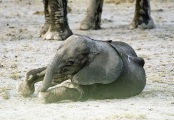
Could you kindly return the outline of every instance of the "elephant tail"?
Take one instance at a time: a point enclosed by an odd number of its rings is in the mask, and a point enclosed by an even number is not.
[[[126,43],[122,42],[114,41],[110,42],[108,42],[119,54],[122,58],[123,59],[126,61],[131,62],[129,61],[133,62],[138,65],[142,67],[144,66],[145,62],[143,58],[137,56],[137,55],[132,47]]]
[[[139,57],[129,56],[128,55],[128,59],[132,61],[136,64],[143,67],[145,63],[144,59]]]

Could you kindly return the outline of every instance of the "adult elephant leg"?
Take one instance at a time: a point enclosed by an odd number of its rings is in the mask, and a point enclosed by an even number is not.
[[[142,27],[144,29],[151,29],[155,27],[153,20],[153,18],[152,20],[150,13],[151,15],[150,1],[148,0],[136,0],[135,13],[133,20],[129,27],[129,29],[134,29],[138,27]]]
[[[41,29],[40,33],[40,37],[44,37],[45,33],[48,31],[50,24],[50,17],[48,9],[48,0],[43,0],[44,7],[44,11],[45,21],[44,25]]]
[[[50,40],[64,40],[68,37],[73,34],[69,27],[68,23],[67,12],[67,2],[69,1],[65,0],[48,0],[48,4],[50,19],[50,24],[51,24],[47,32],[44,36],[43,39]]]
[[[71,100],[75,101],[80,100],[83,94],[82,88],[81,90],[79,87],[79,86],[72,83],[70,83],[72,82],[68,80],[64,82],[59,86],[54,88],[52,88],[50,89],[45,92],[41,92],[39,93],[39,97],[42,103],[53,103],[63,100]]]
[[[81,30],[96,29],[100,29],[101,27],[100,28],[101,22],[101,18],[103,3],[104,0],[88,0],[89,3],[88,4],[87,12],[86,15],[84,19],[81,23],[80,28]]]

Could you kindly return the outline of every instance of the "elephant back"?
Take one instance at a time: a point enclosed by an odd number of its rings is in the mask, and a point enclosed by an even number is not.
[[[131,46],[123,42],[118,42],[114,41],[109,43],[118,53],[122,59],[123,61],[123,70],[122,75],[117,79],[119,80],[115,81],[116,85],[123,93],[128,94],[124,96],[130,96],[139,94],[144,88],[146,84],[146,78],[145,71],[143,67],[145,62],[144,63],[144,59],[137,56],[137,55]]]

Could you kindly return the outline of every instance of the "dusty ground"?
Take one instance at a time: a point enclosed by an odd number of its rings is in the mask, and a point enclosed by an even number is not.
[[[151,2],[152,12],[152,16],[156,25],[156,29],[146,30],[137,29],[133,30],[128,30],[128,25],[132,20],[134,12],[134,4],[130,3],[116,4],[105,4],[102,19],[102,29],[97,31],[92,30],[90,31],[79,31],[79,24],[83,17],[85,12],[86,1],[76,0],[69,3],[73,11],[68,15],[70,26],[75,34],[79,34],[88,35],[95,39],[123,41],[128,43],[135,49],[139,56],[143,57],[146,63],[145,68],[147,75],[147,85],[144,90],[140,95],[127,99],[99,100],[89,100],[85,102],[72,102],[66,101],[53,104],[41,104],[37,97],[36,92],[32,97],[24,98],[18,95],[16,89],[16,85],[20,83],[25,77],[26,72],[31,69],[43,66],[49,63],[55,53],[56,49],[60,42],[56,41],[43,41],[39,36],[39,31],[44,22],[44,18],[42,14],[39,14],[43,9],[41,1],[32,0],[20,2],[17,0],[0,0],[0,120],[12,120],[10,119],[18,120],[59,120],[63,119],[86,120],[101,120],[130,119],[169,120],[174,119],[174,41],[174,2],[170,0],[170,2]]]

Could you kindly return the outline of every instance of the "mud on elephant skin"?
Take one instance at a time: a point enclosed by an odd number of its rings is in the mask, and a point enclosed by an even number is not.
[[[22,95],[27,96],[31,95],[34,91],[34,84],[39,81],[43,81],[42,82],[38,89],[40,98],[44,103],[48,103],[57,102],[63,100],[86,100],[91,98],[94,99],[106,99],[121,98],[125,98],[140,94],[144,88],[146,83],[145,71],[143,67],[144,65],[144,60],[136,55],[135,51],[127,44],[123,42],[109,41],[103,41],[95,40],[85,36],[72,35],[65,41],[61,44],[55,56],[52,61],[48,67],[40,68],[30,71],[34,71],[27,73],[29,77],[20,84],[18,90]],[[26,89],[20,89],[24,87]],[[58,86],[54,85],[58,84]]]
[[[49,40],[53,39],[54,40],[64,40],[73,34],[68,24],[67,10],[67,6],[68,0],[43,0],[44,6],[45,19],[45,23],[41,30],[40,35],[43,39]],[[154,23],[151,17],[150,1],[148,0],[136,0],[135,10],[134,17],[129,27],[129,29],[134,29],[138,27],[140,27],[144,29],[150,29],[154,28]],[[87,11],[85,17],[82,21],[80,27],[81,30],[85,30],[94,29],[96,30],[101,28],[101,17],[102,13],[103,5],[104,0],[88,0],[88,4]]]

